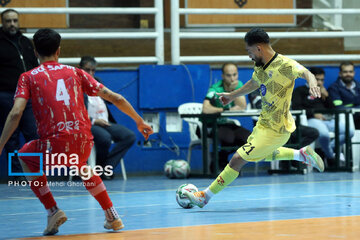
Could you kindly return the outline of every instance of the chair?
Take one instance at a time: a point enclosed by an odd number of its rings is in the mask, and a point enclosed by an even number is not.
[[[87,162],[89,166],[93,169],[95,167],[96,163],[96,149],[95,144],[94,144]],[[126,182],[127,178],[127,176],[123,158],[121,158],[120,163],[121,168],[122,172],[123,178]],[[72,176],[69,176],[69,181],[72,181]]]
[[[190,141],[189,145],[188,150],[187,160],[190,166],[192,151],[193,147],[197,145],[202,145],[202,140],[198,137],[196,133],[196,130],[199,126],[200,132],[201,130],[202,132],[202,122],[197,118],[183,118],[189,125]],[[178,109],[178,113],[181,114],[198,114],[202,113],[202,109],[203,105],[202,103],[191,102],[189,103],[185,103],[179,106]],[[211,152],[210,150],[213,142],[211,138],[208,138],[208,142],[207,140],[208,145],[207,147],[209,150],[207,154],[208,164],[207,168],[209,172],[210,169],[210,164],[212,159],[211,156]],[[240,126],[240,122],[236,119],[228,119],[229,122],[233,122],[235,125]],[[208,136],[206,135],[202,135],[205,134],[201,132],[201,135],[204,136]]]
[[[359,156],[360,148],[360,130],[356,129],[355,128],[355,124],[353,116],[354,112],[355,114],[354,108],[351,114],[349,114],[349,127],[355,130],[354,133],[354,135],[351,140],[352,154],[352,161],[353,163],[352,168],[352,172],[359,171],[360,159],[360,154]]]
[[[95,143],[92,149],[91,153],[88,159],[88,165],[92,167],[93,168],[96,164],[96,150]],[[123,178],[126,182],[127,178],[127,176],[123,158],[121,158],[120,163],[121,168],[122,172]],[[112,143],[113,145],[113,140]]]
[[[188,123],[189,127],[190,141],[188,149],[187,160],[190,166],[192,151],[193,147],[197,146],[198,145],[202,145],[202,143],[201,139],[197,136],[196,131],[196,130],[198,126],[201,132],[202,130],[202,122],[197,118],[182,118]],[[178,109],[178,113],[181,114],[198,114],[202,113],[202,103],[191,102],[189,103],[185,103],[179,106]],[[212,141],[209,137],[208,142],[208,148],[209,150],[212,143]],[[209,163],[211,162],[210,150],[209,152],[208,150],[208,155]],[[202,131],[201,134],[203,134]]]

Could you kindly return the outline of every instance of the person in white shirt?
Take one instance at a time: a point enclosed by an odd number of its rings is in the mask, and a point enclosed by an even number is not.
[[[108,108],[104,100],[96,96],[89,96],[85,96],[85,102],[92,125],[91,131],[94,137],[94,141],[96,149],[96,164],[104,167],[107,165],[111,165],[114,170],[128,150],[134,143],[136,139],[134,132],[116,122]],[[88,56],[83,56],[79,64],[79,67],[93,76],[96,70],[97,63],[94,57]],[[114,141],[114,146],[110,152],[110,148]],[[113,177],[109,177],[103,176],[103,178],[112,179]],[[99,78],[93,77],[100,82],[102,81]]]

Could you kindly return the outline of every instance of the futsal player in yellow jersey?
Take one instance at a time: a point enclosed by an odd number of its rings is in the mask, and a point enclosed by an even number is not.
[[[321,97],[320,90],[313,74],[304,67],[295,61],[275,52],[270,45],[270,40],[268,35],[262,28],[253,28],[245,36],[246,49],[250,57],[255,63],[254,72],[251,79],[242,87],[231,92],[218,94],[223,104],[226,105],[233,101],[236,97],[242,96],[252,92],[259,88],[262,100],[262,110],[258,121],[246,143],[238,149],[226,167],[209,187],[203,191],[193,193],[187,192],[185,193],[193,203],[201,208],[207,204],[212,196],[218,193],[237,178],[242,167],[248,162],[282,160],[294,160],[303,162],[316,168],[322,173],[324,170],[324,162],[309,145],[298,150],[282,147],[287,142],[295,128],[294,120],[290,112],[290,105],[295,79],[300,78],[306,79],[309,86],[310,94],[314,97]]]

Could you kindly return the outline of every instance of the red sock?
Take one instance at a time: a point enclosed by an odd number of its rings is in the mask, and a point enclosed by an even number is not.
[[[99,176],[93,175],[90,179],[86,180],[83,180],[84,184],[86,188],[89,192],[99,203],[103,209],[104,210],[108,209],[113,206],[113,205],[110,199],[106,190],[106,188],[102,180]]]
[[[48,185],[47,184],[47,179],[45,175],[42,176],[31,182],[30,187],[35,194],[39,199],[45,207],[45,209],[49,209],[55,206],[56,206],[56,201],[55,201]]]

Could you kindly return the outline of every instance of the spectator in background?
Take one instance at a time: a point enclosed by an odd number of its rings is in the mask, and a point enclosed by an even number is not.
[[[94,141],[96,149],[96,163],[101,166],[112,165],[114,170],[119,163],[129,149],[134,143],[136,139],[135,135],[132,131],[121,125],[116,123],[116,122],[108,108],[106,102],[101,97],[95,96],[89,96],[85,95],[85,104],[87,107],[90,119],[92,124],[91,131],[94,137]],[[93,56],[83,56],[79,64],[79,67],[87,72],[93,77],[95,73],[97,63]],[[108,180],[114,178],[102,175],[103,178]],[[110,149],[113,141],[115,144],[110,152]],[[101,82],[100,78],[94,77],[97,81]]]
[[[294,90],[292,104],[292,109],[305,109],[307,114],[308,121],[308,125],[315,128],[319,131],[320,135],[318,140],[322,150],[326,158],[329,165],[334,165],[335,161],[334,162],[335,156],[334,151],[335,141],[334,139],[330,141],[329,133],[335,131],[335,123],[334,116],[328,114],[316,113],[316,110],[330,109],[335,107],[332,101],[329,96],[328,92],[324,86],[325,74],[323,68],[313,67],[309,69],[311,73],[313,73],[316,79],[321,92],[321,98],[316,98],[312,97],[309,93],[309,89],[308,85],[298,87]],[[344,121],[339,123],[340,145],[345,144],[345,125]],[[352,137],[354,133],[353,130],[350,130],[350,137]]]
[[[7,9],[1,13],[2,26],[0,29],[0,131],[3,129],[7,116],[12,108],[14,101],[14,97],[19,77],[22,73],[38,66],[38,61],[35,55],[33,46],[30,40],[19,31],[19,13],[13,9]],[[20,142],[19,137],[21,131],[26,141],[26,142],[38,138],[35,121],[31,105],[31,101],[28,101],[18,127],[10,138],[5,147],[6,152],[9,153],[20,148]],[[12,172],[21,172],[22,170],[18,158],[13,158],[11,162],[12,164]]]
[[[340,69],[339,76],[336,82],[333,83],[328,89],[329,95],[332,100],[334,104],[337,108],[360,108],[360,83],[354,79],[355,74],[354,65],[352,62],[347,61],[340,64]],[[360,113],[355,113],[354,118],[355,128],[360,130]]]
[[[232,63],[225,63],[222,68],[222,80],[219,81],[211,86],[208,91],[204,101],[203,102],[203,113],[220,113],[226,110],[233,111],[246,109],[246,100],[244,96],[237,97],[234,101],[227,105],[223,106],[218,97],[216,93],[226,92],[230,92],[243,86],[242,82],[238,80],[238,70],[236,65]],[[218,136],[222,147],[230,147],[241,146],[246,143],[247,139],[251,132],[245,128],[237,125],[233,122],[226,118],[218,118]],[[219,153],[219,164],[220,170],[223,170],[228,163],[228,158],[229,154],[234,151],[222,150]],[[213,173],[214,162],[210,166]]]

